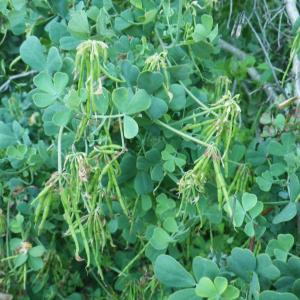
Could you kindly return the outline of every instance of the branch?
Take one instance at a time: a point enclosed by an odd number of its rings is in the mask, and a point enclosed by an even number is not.
[[[295,77],[294,88],[294,94],[296,98],[297,96],[297,102],[299,106],[300,102],[300,62],[298,58],[297,54],[295,54],[293,60],[293,66],[292,71]],[[285,2],[287,14],[292,24],[293,26],[299,17],[299,13],[296,4],[296,0],[286,0]],[[300,214],[298,210],[297,217],[297,246],[299,246],[300,238]],[[298,115],[299,117],[299,107],[298,105],[296,112],[296,116]]]
[[[294,87],[295,91],[294,90],[295,95],[298,99],[298,104],[300,104],[300,62],[298,58],[297,54],[295,54],[293,60],[293,66],[292,71],[294,75],[295,79]],[[296,5],[296,0],[285,0],[286,10],[288,16],[292,24],[293,25],[294,25],[299,17],[299,12]]]
[[[13,299],[12,295],[8,294],[5,294],[0,292],[0,300],[12,300]]]
[[[292,24],[293,26],[299,17],[299,13],[296,4],[296,0],[285,0],[286,10]]]
[[[238,58],[242,60],[246,58],[248,55],[244,52],[225,41],[221,39],[220,39],[219,43],[221,48],[226,51],[232,54]],[[277,95],[274,90],[270,84],[264,84],[262,88],[271,100],[275,100],[277,97]],[[254,67],[250,67],[249,69],[248,67],[248,74],[253,81],[257,82],[261,82],[261,77],[260,75]]]
[[[0,93],[6,91],[8,88],[11,82],[12,81],[16,79],[21,78],[32,75],[38,72],[33,70],[31,71],[25,72],[18,74],[10,76],[7,81],[0,86]]]

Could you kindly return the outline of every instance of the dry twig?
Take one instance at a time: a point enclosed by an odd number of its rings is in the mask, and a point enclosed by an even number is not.
[[[300,102],[300,60],[299,60],[297,55],[295,55],[293,59],[293,66],[292,71],[294,75],[295,79],[294,86],[294,91],[295,95],[298,99],[298,105]],[[288,16],[290,20],[292,25],[294,25],[299,17],[299,12],[297,8],[296,1],[297,0],[285,0],[286,10]]]
[[[32,75],[38,72],[35,71],[33,70],[31,71],[25,72],[18,74],[10,76],[7,81],[3,83],[0,87],[0,93],[6,91],[8,89],[11,82],[12,81],[16,79],[21,78]]]

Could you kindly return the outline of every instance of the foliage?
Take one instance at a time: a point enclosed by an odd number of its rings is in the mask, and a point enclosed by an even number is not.
[[[249,300],[300,299],[299,216],[299,115],[295,82],[292,76],[294,62],[299,56],[299,19],[292,28],[281,1],[224,1],[204,0],[192,1],[140,0],[120,1],[104,0],[80,1],[2,0],[0,4],[1,37],[0,46],[1,61],[0,156],[0,290],[18,299],[91,299],[224,300],[245,299]]]

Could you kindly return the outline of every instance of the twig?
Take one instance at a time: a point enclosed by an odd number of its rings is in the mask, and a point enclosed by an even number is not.
[[[298,104],[300,104],[300,62],[297,55],[294,55],[293,62],[293,66],[292,71],[295,77],[294,90],[295,95],[298,99]],[[296,5],[296,0],[285,0],[286,10],[288,16],[292,24],[293,25],[294,25],[299,17],[299,12]]]
[[[0,86],[0,93],[6,91],[8,88],[11,82],[12,81],[16,79],[21,78],[32,75],[37,73],[37,71],[31,70],[32,71],[25,72],[18,74],[10,76],[7,81]]]
[[[5,294],[0,292],[0,300],[12,300],[13,298],[13,296],[9,294]]]
[[[269,57],[268,51],[266,49],[263,43],[255,29],[252,25],[248,18],[247,21],[250,28],[254,34],[261,47],[266,59],[266,61],[270,68],[272,72],[273,77],[278,87],[279,86],[280,88],[280,84],[276,74],[273,66]]]
[[[220,39],[219,43],[221,48],[226,51],[234,55],[241,60],[246,58],[247,54],[244,52],[225,41],[221,39]],[[275,100],[277,97],[277,95],[270,84],[264,84],[262,88],[271,100]],[[256,81],[257,82],[261,82],[261,77],[260,75],[254,67],[250,67],[249,69],[248,67],[248,73],[252,80]]]
[[[292,71],[295,77],[294,88],[294,95],[298,98],[297,105],[296,115],[299,115],[300,92],[300,62],[298,58],[297,54],[295,54],[293,60],[293,66]],[[285,0],[286,10],[288,16],[293,26],[295,24],[299,17],[299,12],[296,5],[296,0]],[[297,246],[299,245],[300,239],[300,214],[298,210],[297,217]]]

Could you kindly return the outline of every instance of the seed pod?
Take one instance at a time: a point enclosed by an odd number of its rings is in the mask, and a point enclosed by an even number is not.
[[[5,216],[0,208],[0,237],[4,235],[6,232],[6,220]]]

